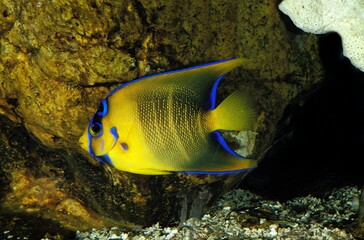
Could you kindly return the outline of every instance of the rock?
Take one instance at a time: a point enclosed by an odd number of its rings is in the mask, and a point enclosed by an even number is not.
[[[364,49],[363,45],[364,39],[364,18],[363,14],[364,10],[364,2],[360,0],[307,0],[303,2],[298,0],[284,0],[279,5],[280,10],[291,18],[295,25],[306,32],[318,34],[333,32],[337,32],[341,37],[343,41],[343,54],[351,60],[352,64],[364,72]]]
[[[124,232],[120,229],[116,228],[106,229],[94,229],[84,232],[77,232],[77,239],[106,239],[110,238],[121,239],[144,239],[148,240],[181,239],[298,239],[354,239],[355,236],[346,230],[351,225],[353,225],[357,211],[353,210],[350,203],[359,196],[359,190],[355,187],[345,187],[334,190],[324,197],[320,198],[309,195],[302,197],[298,197],[288,201],[278,201],[265,199],[246,190],[236,189],[227,193],[213,206],[211,210],[200,219],[192,218],[182,223],[177,227],[162,227],[158,224],[153,225],[143,229],[135,230],[131,232]],[[297,209],[311,209],[306,212],[297,211]],[[244,199],[245,206],[241,204]]]
[[[301,92],[310,88],[322,80],[323,73],[318,52],[317,37],[289,32],[281,20],[275,1],[190,1],[182,3],[167,1],[95,1],[23,1],[10,0],[0,4],[0,45],[0,112],[13,121],[22,124],[30,134],[40,140],[41,144],[29,137],[22,126],[13,124],[2,118],[1,147],[6,157],[0,164],[1,194],[7,204],[10,196],[31,195],[29,186],[39,186],[39,192],[47,191],[46,186],[50,187],[57,195],[43,204],[22,205],[23,197],[7,208],[11,212],[21,205],[22,211],[36,214],[63,224],[68,229],[117,226],[126,227],[144,226],[159,222],[163,224],[176,224],[191,217],[201,217],[220,195],[242,179],[242,174],[226,175],[196,175],[144,176],[120,172],[93,160],[78,147],[78,140],[99,102],[112,89],[120,84],[148,74],[239,56],[254,60],[254,64],[245,66],[226,76],[219,90],[221,97],[239,86],[246,89],[255,101],[259,116],[254,133],[240,134],[236,133],[230,134],[229,141],[239,151],[248,151],[253,158],[260,159],[274,137],[276,123],[280,118],[286,105]],[[25,193],[19,193],[19,188],[10,188],[20,181],[24,181]],[[69,214],[75,206],[81,209],[75,215]],[[89,221],[90,216],[95,216],[95,221]],[[238,143],[248,143],[246,148]],[[39,185],[43,181],[48,184]]]

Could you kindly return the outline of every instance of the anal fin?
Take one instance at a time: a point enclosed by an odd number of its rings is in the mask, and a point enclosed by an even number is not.
[[[199,168],[189,170],[181,171],[177,171],[181,173],[198,174],[229,174],[246,172],[251,170],[257,166],[256,161],[251,159],[243,159],[234,157],[224,153],[225,157],[218,159],[213,160],[211,164],[203,166]]]

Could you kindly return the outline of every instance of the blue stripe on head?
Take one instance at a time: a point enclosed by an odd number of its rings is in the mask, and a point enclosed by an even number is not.
[[[99,107],[97,111],[97,116],[104,117],[107,115],[108,111],[108,105],[107,100],[106,98],[102,100]]]
[[[209,110],[211,110],[215,109],[216,103],[217,90],[218,86],[225,74],[224,74],[220,76],[214,83],[211,90],[209,98]]]
[[[224,149],[225,150],[232,155],[239,158],[245,158],[245,157],[240,155],[240,154],[237,153],[229,147],[226,141],[223,137],[221,133],[217,130],[211,133],[213,137],[214,138],[215,138]]]
[[[102,157],[98,156],[94,156],[95,159],[100,162],[104,163],[104,161]]]
[[[116,141],[117,141],[119,137],[118,136],[116,127],[115,126],[111,128],[110,131],[110,132],[113,136],[115,140]]]
[[[107,99],[103,99],[101,103],[102,103],[103,107],[102,117],[106,116],[106,115],[108,112],[108,106]]]
[[[119,137],[118,136],[116,127],[115,126],[111,128],[110,131],[110,132],[114,138],[114,142],[113,145],[115,145],[118,140]]]

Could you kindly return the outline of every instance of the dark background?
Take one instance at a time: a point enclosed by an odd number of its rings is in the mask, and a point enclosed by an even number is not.
[[[258,168],[246,177],[241,186],[261,195],[272,198],[285,199],[309,194],[320,195],[335,188],[345,185],[362,185],[364,181],[364,170],[361,166],[363,161],[364,143],[364,73],[353,67],[348,59],[343,56],[340,36],[334,32],[320,36],[320,53],[326,74],[324,83],[297,97],[287,108],[284,115],[278,124],[278,128],[274,142],[261,162]]]

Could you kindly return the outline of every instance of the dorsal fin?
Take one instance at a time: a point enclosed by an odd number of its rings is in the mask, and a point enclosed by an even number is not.
[[[229,59],[196,66],[183,69],[170,71],[156,74],[133,80],[120,86],[111,92],[109,96],[113,94],[117,91],[129,85],[143,82],[143,86],[150,87],[150,85],[145,82],[150,81],[153,86],[157,86],[158,84],[165,85],[170,85],[168,84],[176,85],[193,90],[195,92],[198,99],[202,104],[206,104],[206,100],[208,100],[209,98],[208,109],[212,110],[215,106],[217,87],[223,76],[223,75],[237,67],[249,61],[246,59],[241,59]]]

